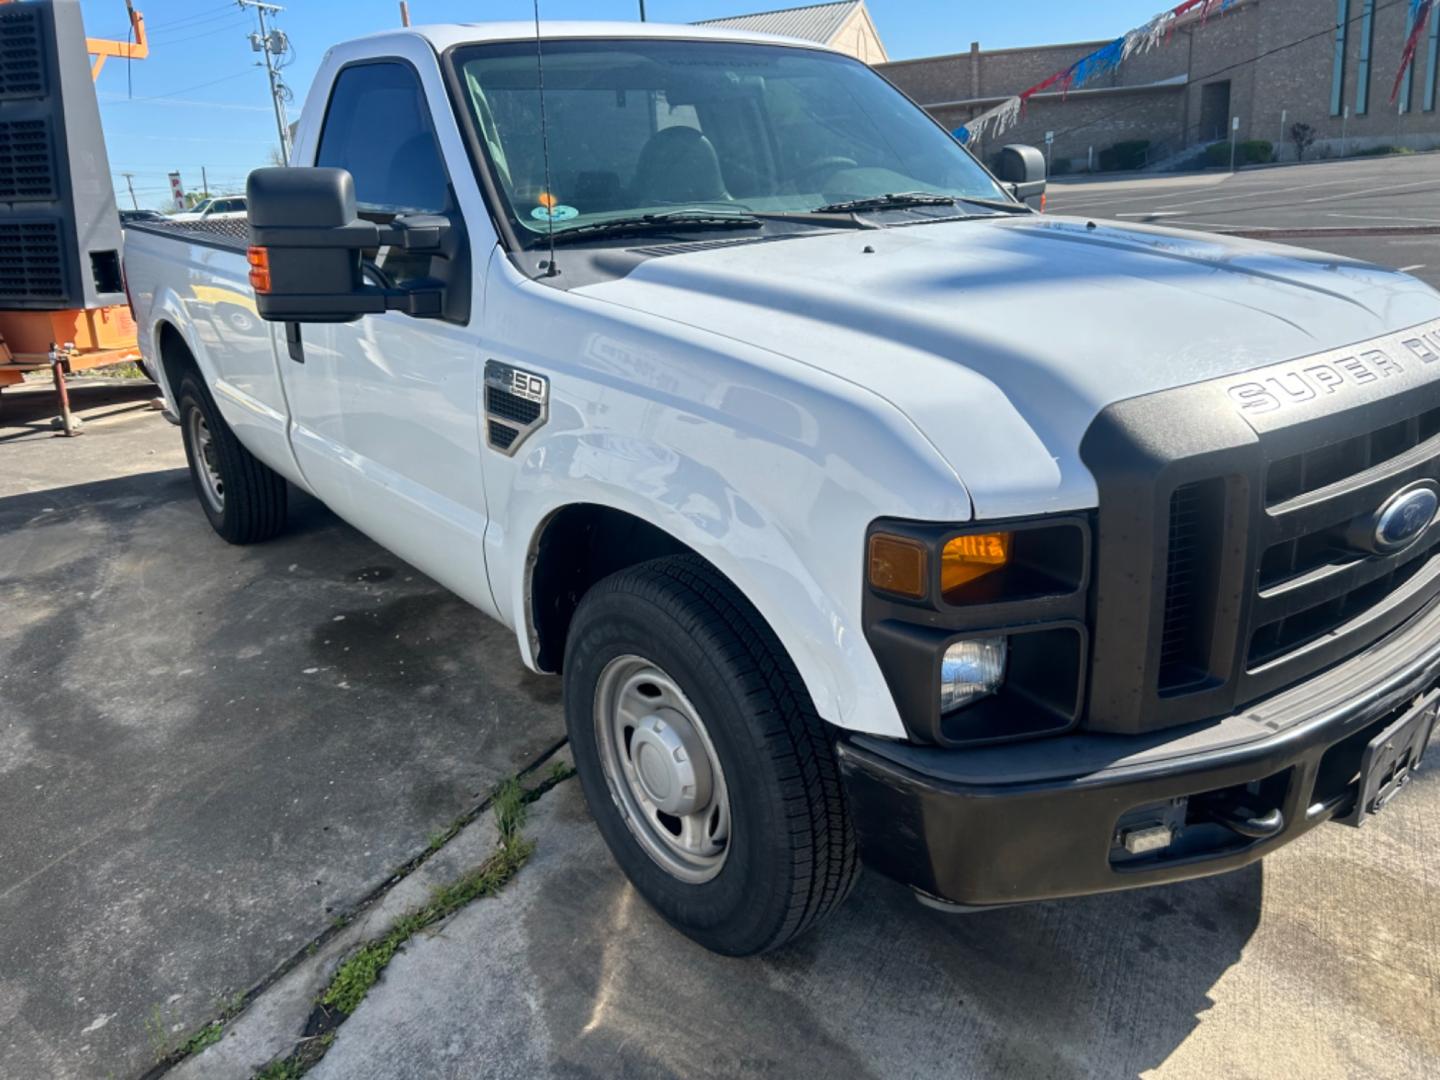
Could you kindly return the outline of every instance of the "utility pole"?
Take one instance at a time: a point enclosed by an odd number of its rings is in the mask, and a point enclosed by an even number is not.
[[[639,0],[639,7],[640,21],[646,21],[646,13],[644,0]]]
[[[407,0],[400,0],[399,6],[402,26],[408,28],[411,24]]]
[[[262,53],[269,81],[277,126],[280,156],[283,164],[288,165],[290,154],[289,133],[285,110],[285,98],[288,92],[279,73],[276,58],[288,51],[288,40],[284,32],[266,25],[266,14],[273,16],[285,9],[280,6],[255,0],[236,0],[238,6],[243,9],[249,7],[256,9],[260,32],[250,36],[253,51]]]
[[[121,175],[126,179],[127,185],[132,202],[132,208],[137,210],[139,209],[133,186],[133,173],[124,171]]]
[[[206,171],[206,167],[202,165],[202,188],[205,197],[209,197],[211,193],[210,193],[208,185],[208,177]]]

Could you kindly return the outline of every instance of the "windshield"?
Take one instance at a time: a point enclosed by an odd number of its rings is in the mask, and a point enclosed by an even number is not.
[[[549,134],[549,177],[547,185],[534,40],[462,47],[454,57],[464,99],[521,242],[608,219],[685,210],[747,214],[802,214],[887,194],[917,193],[1011,201],[976,161],[922,111],[867,67],[845,56],[804,48],[723,42],[642,39],[605,41],[547,41],[543,44],[545,113]]]

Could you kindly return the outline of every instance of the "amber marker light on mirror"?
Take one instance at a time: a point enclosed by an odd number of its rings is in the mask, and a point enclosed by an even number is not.
[[[878,533],[871,536],[869,544],[868,572],[870,584],[878,589],[916,599],[922,599],[926,596],[927,556],[926,548],[917,541],[887,534]]]
[[[1010,562],[1013,534],[1005,532],[957,536],[945,545],[941,558],[941,593],[948,595],[973,581],[1004,568]]]
[[[249,274],[249,281],[253,289],[258,293],[269,293],[271,286],[270,269],[268,259],[268,252],[266,248],[257,246],[250,246],[247,252],[247,261],[250,267]]]

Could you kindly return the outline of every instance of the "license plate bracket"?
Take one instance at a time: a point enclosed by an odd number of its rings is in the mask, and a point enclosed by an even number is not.
[[[1426,695],[1387,726],[1368,743],[1362,757],[1356,801],[1350,813],[1339,820],[1343,823],[1358,826],[1382,810],[1408,785],[1424,756],[1440,711],[1440,688]]]

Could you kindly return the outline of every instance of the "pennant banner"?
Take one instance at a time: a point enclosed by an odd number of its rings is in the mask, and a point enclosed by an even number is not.
[[[1435,0],[1410,0],[1409,21],[1410,32],[1407,38],[1402,54],[1400,66],[1393,85],[1390,103],[1394,104],[1399,94],[1405,75],[1413,61],[1417,49],[1435,5]]]
[[[1115,69],[1131,57],[1142,54],[1168,42],[1178,20],[1187,16],[1197,17],[1202,23],[1213,14],[1226,12],[1237,0],[1185,0],[1174,8],[1160,13],[1143,25],[1118,38],[1042,81],[967,122],[965,126],[972,139],[979,139],[988,134],[999,135],[1017,123],[1030,99],[1039,93],[1059,91],[1066,94]],[[1411,0],[1427,7],[1435,0]]]

